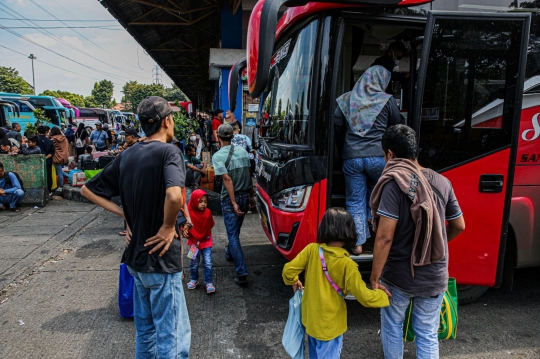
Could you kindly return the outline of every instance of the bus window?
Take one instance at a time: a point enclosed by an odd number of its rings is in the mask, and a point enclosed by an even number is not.
[[[510,21],[493,23],[486,21],[480,23],[468,20],[447,23],[441,18],[434,31],[428,63],[420,122],[420,161],[422,165],[437,170],[441,170],[503,147],[510,145],[511,141],[513,119],[511,114],[495,113],[492,109],[503,103],[515,81],[511,79],[515,76],[516,60],[509,56],[508,44],[520,44],[520,23]],[[506,113],[512,104],[504,104]],[[493,41],[478,41],[487,38]]]
[[[31,97],[33,98],[29,98],[28,101],[29,102],[35,107],[52,106],[56,106],[50,98],[43,98]]]
[[[50,119],[52,124],[56,125],[56,126],[60,125],[60,119],[58,115],[56,110],[49,109],[45,109],[45,113],[46,117]]]
[[[263,113],[263,120],[266,120],[263,136],[268,142],[295,145],[309,145],[309,109],[310,88],[317,38],[317,21],[316,19],[303,28],[279,43],[271,62],[272,69],[268,87],[265,93],[262,109]],[[264,118],[268,114],[268,118]]]

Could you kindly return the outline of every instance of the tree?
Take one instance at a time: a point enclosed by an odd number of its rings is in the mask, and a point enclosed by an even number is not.
[[[0,91],[3,92],[22,94],[32,94],[33,90],[31,86],[20,76],[18,71],[14,68],[0,66]]]
[[[84,98],[85,106],[89,108],[99,108],[100,106],[98,102],[97,102],[93,96],[88,96]]]
[[[50,90],[46,90],[39,95],[49,96],[52,96],[58,98],[62,98],[70,102],[72,106],[81,107],[86,107],[86,106],[83,95],[75,94],[67,91],[55,90],[57,91]]]
[[[95,100],[99,105],[99,108],[103,106],[107,108],[111,107],[111,102],[114,90],[114,86],[112,82],[108,80],[103,80],[98,83],[96,82],[92,91],[92,95]]]
[[[122,92],[124,95],[122,101],[126,104],[125,108],[127,111],[131,111],[136,112],[137,107],[141,101],[150,96],[156,96],[165,97],[165,89],[162,84],[140,84],[136,81],[128,81],[123,87]]]
[[[173,83],[172,83],[170,88],[165,88],[164,98],[169,101],[181,101],[179,102],[189,101],[188,97],[186,96],[180,88]]]

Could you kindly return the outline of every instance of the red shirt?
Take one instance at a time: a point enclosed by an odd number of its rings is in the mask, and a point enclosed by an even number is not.
[[[213,131],[217,131],[219,127],[222,123],[223,122],[216,117],[214,117],[212,121],[212,129]],[[212,137],[215,143],[216,141],[217,143],[217,138],[214,138],[213,134],[212,132]]]

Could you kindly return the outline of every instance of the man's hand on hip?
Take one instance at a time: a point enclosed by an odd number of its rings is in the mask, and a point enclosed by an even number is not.
[[[242,212],[239,205],[237,204],[239,203],[232,203],[234,211],[237,216],[243,216],[244,214],[244,212]]]
[[[155,245],[155,247],[150,250],[149,254],[152,254],[156,252],[163,247],[159,255],[161,257],[168,251],[171,244],[174,239],[179,237],[178,236],[174,226],[170,227],[162,226],[156,235],[146,240],[145,247],[147,247]]]

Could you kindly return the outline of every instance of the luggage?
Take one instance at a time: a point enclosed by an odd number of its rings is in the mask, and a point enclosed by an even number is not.
[[[70,185],[74,187],[82,187],[86,182],[86,178],[85,173],[80,170],[76,169],[69,171],[69,175]]]
[[[118,302],[121,318],[133,318],[134,316],[133,300],[134,290],[134,279],[125,263],[120,264],[119,279]]]
[[[98,158],[98,169],[102,169],[104,168],[115,159],[115,156],[112,156],[106,155]]]
[[[458,315],[458,309],[457,286],[455,278],[449,278],[447,290],[444,294],[440,314],[440,319],[438,331],[438,339],[441,340],[455,339],[457,335]],[[411,313],[412,299],[405,313],[405,320],[403,324],[403,341],[410,342],[415,340],[415,334],[412,325]]]
[[[206,163],[209,167],[212,164],[211,159],[211,153],[208,151],[203,151],[201,154],[201,156],[202,162]]]
[[[84,159],[82,162],[82,170],[96,170],[97,168],[97,162],[92,159]]]

